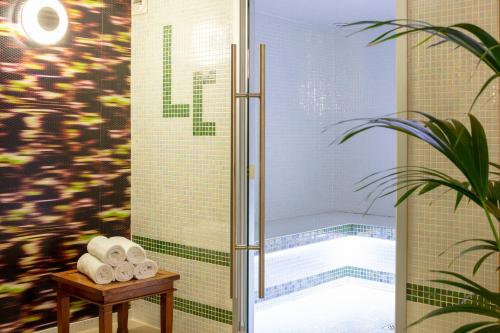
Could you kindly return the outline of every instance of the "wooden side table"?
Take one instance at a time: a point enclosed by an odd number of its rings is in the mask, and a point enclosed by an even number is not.
[[[84,275],[75,270],[68,271],[52,274],[51,277],[56,283],[58,333],[69,333],[70,301],[70,297],[75,297],[90,303],[96,304],[99,308],[99,333],[112,333],[112,310],[115,305],[118,309],[118,328],[117,333],[128,333],[128,310],[130,301],[158,294],[160,295],[161,313],[161,333],[172,333],[173,326],[173,319],[174,281],[180,278],[179,274],[164,271],[160,271],[155,277],[143,280],[133,280],[126,282],[117,282],[106,285],[97,285]]]

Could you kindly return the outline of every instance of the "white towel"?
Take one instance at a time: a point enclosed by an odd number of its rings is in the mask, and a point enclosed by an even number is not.
[[[108,239],[114,244],[121,245],[124,249],[126,253],[127,260],[133,264],[137,264],[145,262],[146,258],[146,252],[141,246],[134,242],[124,237],[116,236]]]
[[[95,257],[90,254],[86,253],[80,257],[77,263],[77,267],[78,271],[86,275],[97,284],[108,284],[114,280],[114,273],[113,268],[109,265],[105,264]]]
[[[104,263],[108,264],[114,267],[122,263],[126,260],[126,254],[124,249],[121,245],[115,244],[107,238],[103,236],[97,236],[90,240],[87,246],[87,251],[94,256],[99,259]]]
[[[135,278],[140,280],[150,278],[155,276],[158,271],[158,265],[153,261],[149,259],[145,259],[147,260],[143,263],[138,264],[134,265],[134,274]]]
[[[134,268],[132,264],[126,261],[114,267],[114,274],[116,281],[123,282],[131,280],[134,276]]]

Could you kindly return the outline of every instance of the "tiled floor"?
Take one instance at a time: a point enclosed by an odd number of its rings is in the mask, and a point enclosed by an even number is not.
[[[260,303],[255,305],[255,333],[368,333],[389,333],[393,331],[395,300],[393,286],[376,282],[349,278],[339,280]]]
[[[131,320],[129,322],[129,333],[159,333],[160,331],[159,329],[155,328],[154,328],[143,323]],[[82,333],[97,333],[99,332],[98,328],[94,328],[96,329],[92,329],[81,332]],[[113,326],[114,331],[116,331],[116,325]]]

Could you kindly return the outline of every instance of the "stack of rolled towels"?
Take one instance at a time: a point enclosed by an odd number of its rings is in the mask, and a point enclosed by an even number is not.
[[[158,265],[153,261],[146,257],[146,253],[142,247],[129,239],[122,237],[110,237],[98,236],[91,239],[87,246],[88,253],[86,253],[80,257],[77,263],[77,267],[78,271],[86,275],[97,284],[107,284],[115,281],[124,282],[135,278],[139,280],[154,277],[158,271]]]

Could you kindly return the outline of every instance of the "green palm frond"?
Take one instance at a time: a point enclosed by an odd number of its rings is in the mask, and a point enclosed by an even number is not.
[[[368,209],[372,206],[375,201],[397,192],[402,192],[395,205],[399,205],[413,195],[423,195],[441,189],[445,192],[452,191],[456,193],[455,210],[466,199],[482,208],[486,214],[494,241],[484,240],[467,240],[456,243],[454,246],[475,242],[460,252],[457,258],[472,253],[479,252],[483,254],[472,270],[475,275],[487,258],[493,254],[500,252],[500,240],[492,216],[500,222],[500,182],[497,175],[498,165],[489,161],[488,144],[484,128],[474,115],[469,114],[470,129],[459,121],[454,119],[442,120],[422,112],[412,112],[425,120],[410,120],[392,117],[366,118],[346,121],[341,123],[357,123],[346,131],[337,139],[339,143],[343,143],[373,128],[382,128],[401,132],[425,142],[446,157],[460,172],[463,178],[459,179],[434,169],[420,166],[405,166],[374,173],[362,179],[358,184],[356,191],[367,191],[367,198],[371,203]]]
[[[422,195],[440,188],[452,190],[457,193],[456,202],[456,207],[466,198],[484,208],[500,222],[500,183],[498,179],[490,179],[498,172],[490,170],[490,166],[497,171],[499,166],[489,161],[488,143],[484,128],[474,115],[469,114],[470,130],[462,123],[456,119],[442,120],[423,112],[411,112],[425,118],[422,120],[410,120],[394,117],[365,118],[350,120],[342,123],[357,123],[338,138],[338,143],[343,143],[364,132],[376,128],[382,128],[401,132],[418,139],[428,144],[447,158],[463,175],[464,179],[457,179],[437,170],[418,166],[410,166],[395,168],[369,175],[360,181],[357,191],[370,189],[368,197],[374,200],[381,198],[400,190],[406,190],[396,204],[397,206],[413,194]]]
[[[486,260],[492,255],[496,253],[500,252],[497,245],[496,241],[484,239],[467,239],[455,243],[439,254],[441,256],[448,252],[450,249],[467,243],[467,244],[472,243],[477,245],[472,245],[462,250],[449,265],[450,266],[458,259],[463,256],[470,253],[477,252],[484,252],[483,254],[473,267],[473,275],[475,275]],[[487,254],[484,254],[485,250]]]
[[[500,165],[496,163],[490,162],[490,166],[492,166],[495,170],[496,168],[496,171],[492,171],[492,173],[498,176],[500,176]]]
[[[487,138],[483,127],[477,118],[469,113],[469,127],[454,119],[442,120],[422,112],[413,112],[424,120],[410,120],[394,117],[365,118],[346,121],[341,123],[357,123],[353,127],[344,132],[337,142],[343,143],[373,128],[382,128],[400,132],[424,142],[439,152],[457,168],[461,176],[457,178],[434,169],[420,166],[411,166],[399,167],[372,174],[359,181],[357,191],[368,191],[367,198],[373,202],[396,192],[401,193],[396,203],[396,207],[413,195],[423,195],[440,189],[445,192],[456,192],[455,209],[466,199],[482,208],[485,214],[494,240],[482,239],[469,239],[456,242],[452,247],[464,245],[469,246],[459,252],[457,258],[471,253],[481,253],[471,272],[475,275],[487,259],[500,252],[500,242],[493,218],[500,222],[500,164],[490,161]],[[362,26],[359,32],[377,29],[386,29],[368,44],[375,45],[415,33],[428,34],[415,46],[426,45],[433,48],[446,43],[451,43],[470,52],[478,60],[478,65],[482,63],[492,70],[491,76],[485,81],[471,104],[470,111],[483,93],[500,75],[500,44],[494,37],[480,27],[465,22],[449,26],[436,26],[425,22],[410,20],[390,20],[388,21],[361,21],[343,25],[345,27]],[[466,324],[456,329],[453,333],[487,333],[500,332],[500,293],[491,291],[460,274],[444,271],[437,271],[446,277],[433,282],[442,284],[465,291],[470,297],[458,302],[434,310],[409,326],[414,326],[430,318],[453,313],[467,313],[484,316],[486,320]]]
[[[428,44],[430,48],[447,43],[452,43],[461,48],[464,48],[477,58],[478,63],[484,63],[494,72],[484,83],[475,97],[471,105],[470,109],[472,109],[478,99],[490,84],[500,76],[500,44],[493,36],[483,29],[475,25],[467,23],[460,23],[448,26],[433,25],[425,22],[412,20],[389,20],[387,21],[361,21],[340,25],[343,27],[350,27],[361,26],[362,28],[356,32],[359,32],[376,29],[381,29],[385,28],[386,30],[371,41],[368,45],[375,45],[415,33],[424,33],[429,35],[416,45],[417,46]]]

